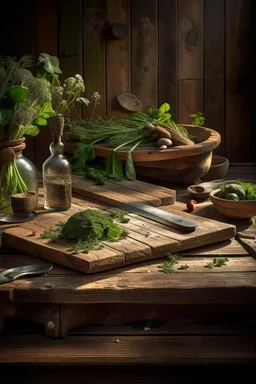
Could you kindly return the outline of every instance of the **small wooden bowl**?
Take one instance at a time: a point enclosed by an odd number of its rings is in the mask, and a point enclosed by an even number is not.
[[[221,188],[211,191],[209,196],[211,201],[217,210],[224,216],[231,219],[236,220],[244,220],[253,218],[256,214],[256,200],[242,200],[236,201],[224,199],[217,196]]]
[[[220,156],[213,155],[211,165],[209,170],[202,178],[202,180],[206,180],[223,179],[226,175],[229,169],[229,161],[227,158]]]
[[[30,213],[34,212],[38,205],[38,196],[36,192],[27,192],[25,193],[20,193],[11,195],[11,204],[13,212],[14,213]]]

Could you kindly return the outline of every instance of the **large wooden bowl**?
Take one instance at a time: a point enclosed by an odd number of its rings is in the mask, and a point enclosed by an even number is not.
[[[135,149],[132,155],[136,170],[137,176],[144,176],[153,179],[182,184],[195,184],[199,182],[201,177],[207,173],[210,168],[212,159],[212,151],[219,146],[221,139],[220,135],[217,131],[204,127],[198,127],[183,124],[194,138],[195,145],[188,145],[174,146],[164,150],[159,150],[158,146],[146,146]],[[96,156],[108,158],[113,148],[103,144],[95,144],[95,152]],[[76,147],[76,141],[65,140],[65,151],[68,153],[73,153]],[[120,160],[125,161],[127,154],[127,150],[119,150],[117,153]]]
[[[211,191],[209,196],[211,201],[216,209],[224,216],[231,219],[240,220],[244,220],[253,218],[256,214],[256,200],[242,200],[236,201],[224,199],[217,196],[221,188]]]

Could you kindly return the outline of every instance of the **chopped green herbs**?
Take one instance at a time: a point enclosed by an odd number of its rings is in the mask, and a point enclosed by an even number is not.
[[[174,268],[180,258],[178,255],[169,255],[167,260],[166,260],[159,266],[158,267],[160,271],[167,274],[176,272]]]
[[[118,222],[123,223],[128,223],[130,220],[129,216],[128,218],[127,216],[127,212],[121,211],[113,211],[115,212],[110,212],[110,217]]]
[[[101,241],[107,241],[111,242],[119,240],[126,237],[128,234],[127,230],[119,227],[108,214],[92,209],[87,209],[70,216],[66,222],[59,222],[54,229],[50,229],[43,232],[40,237],[44,239],[49,239],[53,241],[60,239],[75,241],[69,250],[73,253],[85,252],[86,253],[93,249],[100,249],[103,247]]]
[[[221,267],[225,265],[229,261],[227,257],[222,257],[224,258],[213,258],[213,261],[208,263],[203,267],[207,268],[212,269],[216,267]]]

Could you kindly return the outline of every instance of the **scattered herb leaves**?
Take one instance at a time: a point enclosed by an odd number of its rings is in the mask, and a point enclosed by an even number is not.
[[[178,270],[185,270],[189,269],[189,266],[186,264],[183,265],[183,263],[179,268],[178,266]]]
[[[118,222],[123,223],[127,223],[131,220],[129,219],[131,218],[127,217],[127,213],[123,211],[112,211],[114,212],[110,212],[110,218],[111,218]]]
[[[226,257],[222,257],[224,258],[213,258],[213,261],[208,263],[204,266],[205,268],[212,269],[216,267],[221,267],[225,265],[226,265],[226,263],[230,260]]]
[[[173,273],[175,272],[174,268],[180,258],[178,255],[169,255],[167,259],[162,264],[158,266],[159,270],[164,273]]]

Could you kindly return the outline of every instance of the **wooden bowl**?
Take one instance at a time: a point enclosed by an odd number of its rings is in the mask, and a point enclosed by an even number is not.
[[[38,205],[38,196],[36,192],[28,192],[24,193],[20,193],[11,195],[11,204],[13,212],[14,213],[26,213],[26,214],[34,212]]]
[[[236,220],[241,220],[250,219],[256,216],[256,200],[242,200],[236,201],[224,199],[217,196],[220,191],[220,187],[210,192],[209,196],[211,201],[216,209],[224,216],[231,219]]]
[[[138,147],[133,151],[132,155],[136,171],[138,178],[144,177],[157,180],[162,180],[169,183],[188,184],[196,184],[200,181],[201,177],[207,173],[210,168],[212,160],[212,152],[220,143],[221,138],[218,132],[209,128],[203,127],[199,127],[183,124],[194,138],[195,145],[183,145],[170,147],[164,150],[160,150],[158,146],[148,146]],[[96,156],[108,159],[113,149],[107,145],[99,143],[94,146]],[[76,148],[77,141],[65,140],[65,152],[69,153],[73,153]],[[128,149],[121,149],[116,152],[118,157],[121,161],[125,161],[128,153]]]
[[[211,165],[209,170],[202,178],[203,180],[207,180],[222,179],[225,177],[229,169],[229,161],[227,158],[220,156],[213,155]]]

